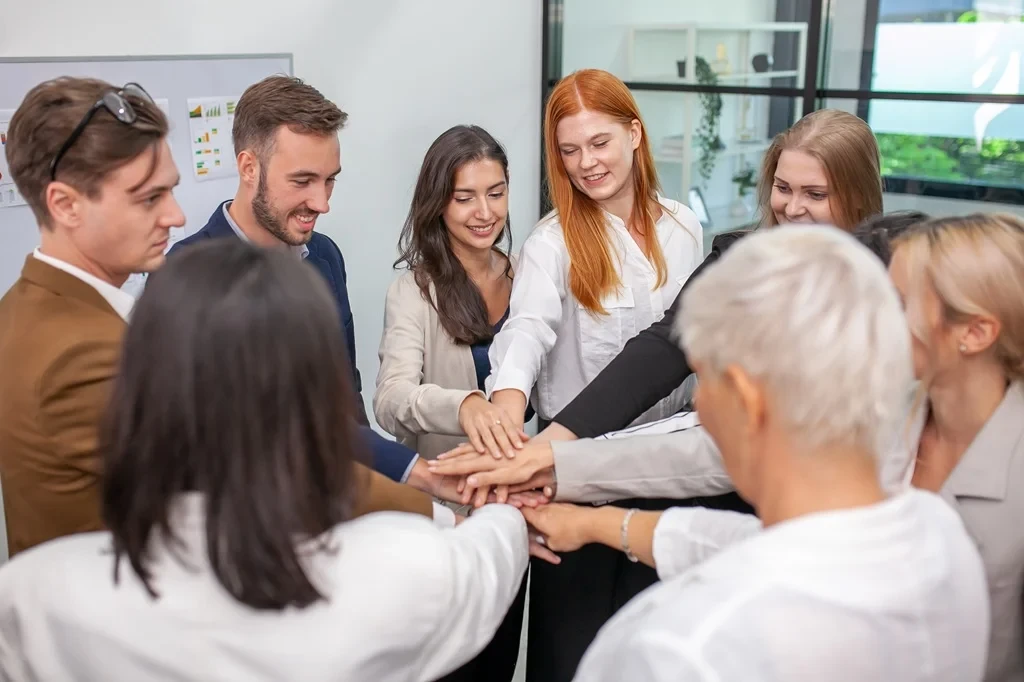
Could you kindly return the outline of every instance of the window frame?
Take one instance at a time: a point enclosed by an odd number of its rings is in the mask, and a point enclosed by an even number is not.
[[[869,47],[862,52],[859,89],[829,88],[823,81],[825,61],[829,54],[828,36],[823,19],[827,3],[834,0],[780,0],[776,18],[780,22],[794,19],[779,15],[785,12],[808,17],[806,65],[804,83],[793,87],[769,86],[706,86],[682,83],[654,83],[626,81],[626,86],[634,91],[755,95],[793,99],[800,102],[801,116],[820,109],[827,99],[856,100],[858,117],[868,121],[871,102],[876,100],[1024,104],[1024,94],[1012,95],[891,91],[877,91],[870,88],[879,13],[880,0],[866,0],[864,23],[864,44]],[[953,182],[922,177],[883,176],[884,192],[890,193],[1024,205],[1024,189],[984,183]],[[562,71],[562,37],[564,21],[564,0],[544,0],[542,13],[541,110],[542,132],[544,111],[548,96],[559,79],[565,75]],[[541,169],[540,216],[551,210],[546,191],[547,180],[544,162],[544,147],[541,139]],[[994,192],[999,195],[998,199],[986,197]]]

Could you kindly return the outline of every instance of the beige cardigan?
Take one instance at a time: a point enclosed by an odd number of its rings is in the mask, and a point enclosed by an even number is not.
[[[476,372],[470,347],[456,344],[442,327],[435,308],[425,300],[410,271],[406,271],[391,284],[387,293],[382,337],[379,352],[380,363],[372,407],[378,424],[403,444],[416,450],[423,458],[431,459],[467,440],[458,420],[459,407],[470,394],[485,395],[478,390]],[[431,297],[435,295],[431,285]]]

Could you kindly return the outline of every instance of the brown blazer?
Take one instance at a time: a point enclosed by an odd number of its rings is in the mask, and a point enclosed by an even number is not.
[[[97,486],[100,468],[97,446],[98,425],[117,366],[125,322],[92,286],[29,255],[20,278],[0,301],[0,481],[2,485],[10,555],[59,536],[101,528]]]
[[[98,429],[117,368],[125,322],[92,286],[29,255],[20,278],[0,301],[0,482],[2,486],[10,556],[58,536],[102,529],[98,489],[101,461],[98,451]],[[393,484],[373,472],[367,482],[368,498],[357,508],[358,514],[387,509],[432,516],[431,496],[407,486]]]

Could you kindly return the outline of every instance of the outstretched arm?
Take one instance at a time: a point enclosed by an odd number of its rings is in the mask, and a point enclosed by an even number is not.
[[[529,484],[533,487],[553,486],[557,480],[557,498],[564,501],[597,502],[635,497],[680,499],[717,495],[733,491],[733,484],[724,468],[718,447],[697,420],[694,412],[672,418],[680,429],[669,433],[571,441],[529,442],[510,461],[481,456],[471,448],[463,447],[428,463],[429,470],[441,475],[471,477],[467,482],[468,489],[486,489],[492,486],[520,486]]]
[[[759,533],[762,528],[757,517],[735,512],[700,508],[674,508],[661,512],[633,511],[613,506],[593,507],[554,503],[536,508],[523,508],[522,512],[528,523],[545,537],[547,546],[555,552],[573,551],[586,544],[598,543],[623,551],[628,548],[639,561],[658,570],[659,577],[663,580],[679,574],[708,559],[724,549]]]
[[[548,241],[544,235],[535,233],[523,245],[511,293],[509,319],[491,342],[489,354],[492,370],[486,384],[491,401],[502,408],[516,420],[516,428],[522,428],[529,395],[539,375],[543,361],[554,345],[562,322],[562,304],[566,295],[565,282],[568,269],[567,254]]]

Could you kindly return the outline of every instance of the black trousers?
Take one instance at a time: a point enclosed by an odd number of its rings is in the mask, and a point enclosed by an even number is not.
[[[474,658],[456,670],[441,678],[436,682],[512,682],[520,648],[521,633],[527,590],[527,578],[525,574],[519,591],[491,642]]]
[[[527,656],[527,682],[570,682],[583,655],[602,626],[628,601],[658,580],[657,571],[640,563],[630,562],[621,551],[601,545],[588,545],[575,552],[561,553],[562,563],[556,566],[534,558],[531,563],[530,609]],[[616,506],[646,510],[663,510],[673,506],[701,506],[753,513],[753,509],[735,493],[720,496],[682,500],[630,500],[615,502]]]

